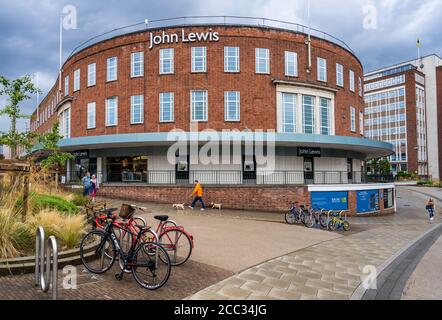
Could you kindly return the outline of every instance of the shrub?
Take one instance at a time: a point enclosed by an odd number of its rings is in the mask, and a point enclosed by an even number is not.
[[[78,215],[76,216],[66,216],[62,224],[57,226],[55,229],[57,239],[59,239],[64,248],[69,249],[73,248],[79,244],[85,231],[86,225],[86,221],[84,215]]]
[[[20,220],[20,216],[13,211],[3,208],[0,211],[0,258],[5,259],[19,256],[22,251],[23,250],[32,246],[33,242],[32,239],[33,239],[32,235]]]
[[[42,194],[31,193],[29,196],[29,210],[32,214],[36,214],[42,210],[49,209],[56,210],[63,213],[72,214],[76,214],[79,212],[79,208],[74,204],[66,200],[61,197],[57,196]],[[16,210],[20,210],[23,206],[23,198],[22,196],[17,199],[15,206]]]
[[[81,193],[75,193],[71,202],[77,206],[84,207],[85,205],[89,203],[90,199],[89,197],[85,196]]]

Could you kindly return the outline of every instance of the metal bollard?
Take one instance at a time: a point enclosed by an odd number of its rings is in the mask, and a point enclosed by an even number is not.
[[[52,299],[57,300],[58,280],[57,274],[58,270],[58,252],[57,241],[54,236],[50,236],[47,242],[47,246],[45,251],[45,233],[43,227],[39,226],[36,231],[36,243],[35,266],[35,286],[39,286],[43,292],[47,292],[52,285]],[[52,273],[52,279],[51,276],[51,271]]]

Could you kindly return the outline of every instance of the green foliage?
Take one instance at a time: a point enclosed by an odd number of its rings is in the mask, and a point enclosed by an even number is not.
[[[370,161],[370,165],[372,173],[375,174],[380,175],[384,175],[391,174],[391,166],[389,160],[386,158],[376,158],[378,159],[373,159]]]
[[[72,154],[68,153],[60,152],[59,141],[64,137],[59,134],[59,124],[57,121],[53,126],[50,132],[43,135],[38,139],[41,144],[43,149],[51,152],[47,158],[41,161],[41,167],[44,169],[57,169],[64,166],[67,161],[74,158]]]
[[[83,207],[90,202],[90,198],[86,196],[81,193],[76,193],[73,198],[72,201],[72,203],[76,205],[76,206]]]
[[[31,94],[35,94],[42,91],[34,85],[30,76],[25,76],[14,80],[10,80],[0,75],[0,95],[4,95],[8,96],[7,105],[0,109],[0,116],[6,116],[10,118],[11,126],[9,133],[0,132],[0,144],[8,145],[11,149],[11,154],[12,158],[17,158],[17,146],[21,145],[28,151],[30,151],[34,144],[37,136],[34,132],[17,132],[16,125],[17,119],[30,118],[30,116],[21,113],[20,103],[29,99]]]
[[[36,214],[42,210],[47,209],[51,209],[66,214],[77,214],[80,210],[76,205],[66,200],[61,197],[51,195],[31,193],[29,196],[29,210],[34,214]],[[17,209],[21,208],[23,204],[23,199],[21,196],[17,201],[15,207]]]

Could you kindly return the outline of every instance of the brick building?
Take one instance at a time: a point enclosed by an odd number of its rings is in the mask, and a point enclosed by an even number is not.
[[[232,208],[255,208],[284,211],[294,199],[309,204],[348,209],[354,212],[383,211],[384,205],[393,211],[393,185],[366,184],[364,164],[368,158],[391,155],[392,144],[363,138],[363,70],[361,62],[344,43],[308,35],[295,29],[276,27],[259,27],[242,23],[238,25],[218,24],[150,27],[97,42],[74,53],[64,63],[61,77],[40,105],[31,124],[32,131],[46,132],[55,121],[59,121],[63,136],[62,149],[73,153],[77,158],[67,164],[66,181],[76,181],[87,170],[97,174],[102,186],[100,193],[137,199],[170,202],[188,202],[191,185],[196,178],[207,186],[207,200],[223,203]],[[370,207],[363,208],[362,201],[370,201]],[[358,193],[362,194],[358,204],[355,198]]]
[[[429,177],[438,182],[442,174],[442,150],[439,146],[442,139],[442,129],[440,124],[442,120],[442,59],[436,55],[432,54],[421,58],[382,68],[365,74],[365,134],[367,138],[393,143],[395,153],[390,156],[392,168],[395,173],[402,171],[416,173],[422,177]]]

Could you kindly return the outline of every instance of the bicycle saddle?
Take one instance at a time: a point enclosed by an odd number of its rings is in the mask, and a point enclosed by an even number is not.
[[[154,217],[154,218],[160,221],[167,221],[169,217],[168,215],[157,215],[155,216]]]

